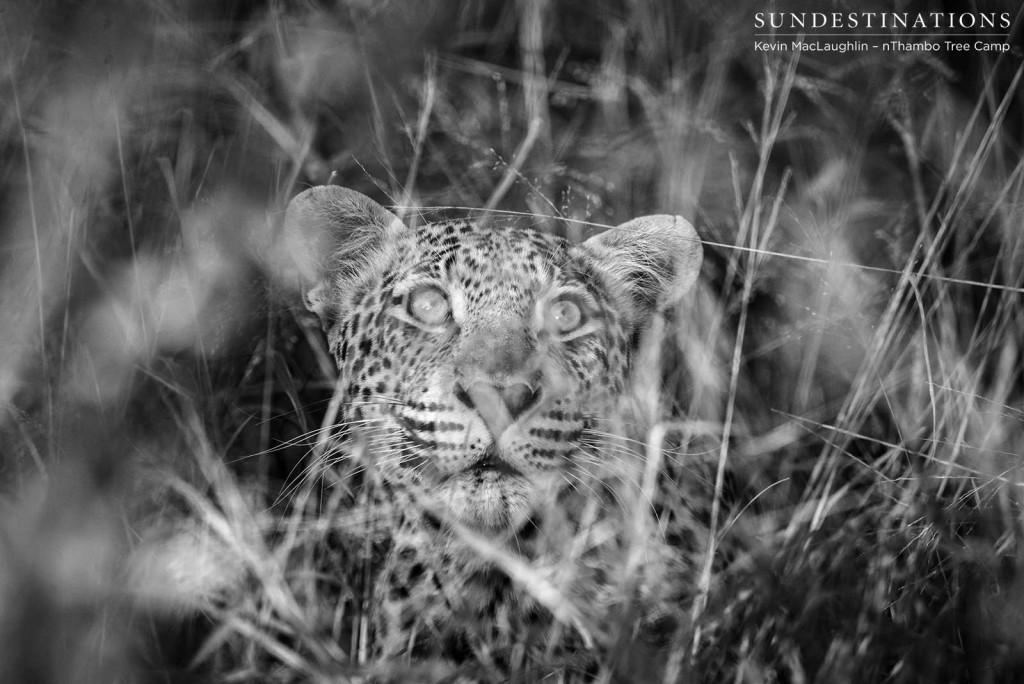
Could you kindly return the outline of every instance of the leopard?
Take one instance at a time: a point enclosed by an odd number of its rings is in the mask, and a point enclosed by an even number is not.
[[[606,421],[629,392],[641,337],[654,316],[682,298],[696,283],[703,256],[702,243],[691,223],[678,215],[641,216],[578,243],[533,227],[492,219],[406,221],[364,194],[335,184],[305,189],[288,203],[284,218],[285,243],[297,267],[304,306],[318,318],[338,371],[336,392],[342,399],[336,429],[357,445],[399,509],[375,585],[372,620],[379,662],[483,662],[492,674],[472,681],[507,680],[511,671],[523,672],[530,655],[514,645],[513,633],[541,634],[537,625],[577,621],[578,641],[587,642],[586,621],[533,585],[545,578],[529,570],[539,559],[566,556],[585,508],[581,485],[595,461],[593,444],[610,430]],[[597,586],[599,577],[578,575],[576,585]],[[544,650],[543,638],[535,638],[534,650]]]

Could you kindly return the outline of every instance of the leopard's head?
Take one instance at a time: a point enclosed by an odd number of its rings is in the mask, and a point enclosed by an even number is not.
[[[636,334],[653,312],[683,294],[694,283],[702,258],[702,246],[691,224],[679,217],[661,215],[638,218],[577,245],[564,239],[521,228],[456,221],[410,227],[366,196],[337,186],[318,186],[299,194],[288,206],[285,226],[303,275],[305,303],[319,316],[340,373],[340,390],[347,394],[343,416],[350,430],[364,438],[379,472],[392,486],[402,488],[455,520],[482,530],[516,530],[540,505],[572,480],[583,436],[610,407],[627,385]]]

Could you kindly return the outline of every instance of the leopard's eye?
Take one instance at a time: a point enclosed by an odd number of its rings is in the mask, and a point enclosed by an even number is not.
[[[554,329],[563,334],[571,332],[578,328],[583,323],[583,314],[578,304],[570,299],[564,298],[556,301],[551,304],[548,310],[548,318],[549,322]]]
[[[451,310],[448,300],[444,293],[435,286],[425,285],[415,289],[409,294],[407,308],[409,314],[418,320],[429,325],[438,325],[449,318]]]

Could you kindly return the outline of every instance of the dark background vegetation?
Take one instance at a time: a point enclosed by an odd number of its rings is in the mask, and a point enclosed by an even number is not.
[[[284,205],[300,189],[332,178],[401,211],[454,215],[519,212],[527,222],[579,239],[643,213],[679,213],[691,219],[706,242],[704,278],[693,299],[663,326],[661,420],[687,437],[666,454],[666,472],[696,522],[677,549],[695,566],[694,584],[679,588],[692,622],[673,635],[667,681],[1014,681],[1024,670],[1019,461],[1024,442],[1020,340],[1024,339],[1024,208],[1020,20],[1015,3],[901,2],[899,11],[1005,11],[1013,14],[1012,53],[763,54],[753,51],[753,14],[768,4],[683,1],[183,2],[88,2],[7,2],[0,6],[0,443],[0,680],[41,682],[166,680],[329,681],[365,670],[357,642],[367,578],[360,560],[343,556],[320,582],[314,562],[359,511],[358,492],[339,484],[313,509],[291,498],[332,395],[333,370],[315,322],[301,312],[277,230]],[[191,591],[175,574],[135,584],[133,557],[184,519],[215,550],[183,561],[198,585],[248,588],[185,619]],[[893,10],[889,5],[833,2],[834,11]],[[174,566],[173,548],[155,552],[158,566]]]

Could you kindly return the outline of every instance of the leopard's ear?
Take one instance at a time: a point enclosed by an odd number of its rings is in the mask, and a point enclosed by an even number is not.
[[[667,307],[683,296],[693,285],[697,278],[703,255],[701,242],[692,224],[680,216],[652,215],[637,218],[604,232],[584,242],[583,246],[596,260],[599,266],[617,290],[625,292],[634,307],[634,321],[654,311]]]
[[[288,252],[298,268],[306,306],[319,316],[326,329],[347,306],[347,299],[351,294],[353,281],[383,266],[394,249],[395,238],[407,229],[400,219],[364,194],[338,186],[317,186],[304,191],[291,200],[285,213],[284,234]]]

